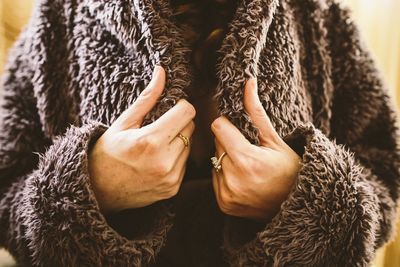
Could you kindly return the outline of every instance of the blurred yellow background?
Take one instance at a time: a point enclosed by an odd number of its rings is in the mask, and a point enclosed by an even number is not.
[[[379,67],[381,68],[391,94],[396,102],[398,107],[400,107],[400,6],[400,0],[341,0],[353,10],[354,18],[361,29],[362,34],[373,54]],[[26,23],[29,17],[34,0],[0,0],[0,73],[2,70],[7,54],[8,49],[18,35],[19,31]],[[400,267],[400,234],[397,238],[380,250],[373,266],[376,267]],[[13,266],[13,260],[6,252],[0,250],[0,267]],[[400,224],[397,231],[400,233]]]

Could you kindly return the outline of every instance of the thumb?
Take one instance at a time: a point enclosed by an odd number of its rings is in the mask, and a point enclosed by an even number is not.
[[[277,137],[279,137],[274,128],[259,98],[258,93],[257,78],[250,78],[246,83],[244,93],[244,105],[247,112],[249,116],[255,127],[259,129],[260,138],[260,142],[266,144],[272,141],[276,140]]]
[[[151,80],[147,86],[141,93],[133,104],[122,113],[114,123],[113,126],[118,128],[120,130],[125,130],[129,128],[140,128],[146,115],[149,113],[156,104],[164,89],[166,81],[166,74],[164,68],[160,66],[155,66],[152,76]]]

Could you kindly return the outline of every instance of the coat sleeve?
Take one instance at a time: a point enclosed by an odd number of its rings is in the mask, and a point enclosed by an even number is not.
[[[389,240],[393,231],[399,194],[400,166],[400,157],[395,113],[372,59],[360,42],[356,26],[350,21],[348,12],[333,4],[329,10],[330,15],[333,80],[335,88],[331,124],[331,138],[325,135],[312,124],[302,125],[284,139],[294,147],[303,147],[297,151],[302,155],[301,166],[296,183],[287,199],[281,206],[280,212],[267,224],[257,225],[256,234],[246,240],[240,240],[243,224],[239,219],[229,218],[225,228],[225,238],[224,247],[231,266],[367,266],[374,257],[376,249]]]
[[[38,82],[42,78],[37,68],[46,68],[46,61],[52,59],[51,52],[61,44],[54,43],[52,30],[62,32],[59,24],[55,24],[44,12],[50,11],[45,1],[39,1],[39,6],[36,10],[34,18],[21,36],[15,46],[3,79],[0,144],[0,247],[4,247],[10,251],[21,266],[144,266],[153,260],[163,244],[167,232],[171,225],[172,214],[162,207],[155,209],[154,218],[146,226],[132,220],[125,235],[119,233],[115,227],[111,227],[109,222],[118,220],[112,217],[103,217],[91,187],[88,171],[88,152],[95,141],[108,127],[96,120],[90,120],[79,126],[71,125],[58,136],[47,137],[44,133],[38,110],[40,106],[35,90],[33,81]],[[138,228],[147,230],[140,232],[145,234],[132,236],[131,232],[139,232]],[[58,21],[62,21],[62,14],[52,14]],[[128,216],[127,213],[114,216]],[[47,36],[41,36],[45,30]]]

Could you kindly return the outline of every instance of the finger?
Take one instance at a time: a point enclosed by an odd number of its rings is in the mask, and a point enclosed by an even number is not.
[[[217,202],[219,207],[221,207],[222,204],[221,197],[222,184],[220,179],[214,169],[212,172],[212,181],[214,192],[216,199]]]
[[[190,121],[194,119],[196,112],[194,108],[187,100],[181,99],[174,107],[169,110],[164,114],[157,120],[148,126],[150,130],[156,132],[162,140],[165,139],[168,143],[172,141],[185,127]]]
[[[186,152],[185,150],[181,155],[181,159],[180,157],[176,165],[179,170],[180,168],[180,174],[178,182],[178,183],[180,186],[182,182],[185,175],[186,169],[186,163],[188,158],[190,154],[190,150],[188,148]]]
[[[223,186],[222,179],[223,174],[222,172],[218,172],[218,174],[214,168],[212,171],[212,178],[213,186],[217,201],[219,206],[221,206],[221,191]],[[215,156],[218,160],[219,159],[221,155],[225,152],[222,147],[218,142],[216,138],[215,141],[215,145],[216,149]],[[227,156],[226,154],[225,158]]]
[[[233,163],[228,153],[221,159],[220,164],[221,164],[221,168],[220,172],[216,173],[216,174],[221,181],[220,181],[226,190],[230,191],[230,188],[226,180],[228,177],[232,177],[231,173],[234,173],[233,164]],[[218,160],[224,152],[225,152],[222,146],[218,141],[216,138],[215,142],[216,152],[216,156]]]
[[[227,153],[233,157],[235,157],[238,151],[240,151],[246,146],[251,144],[231,122],[225,117],[221,116],[212,123],[211,128],[216,138],[222,146]]]
[[[215,155],[217,158],[218,159],[223,155],[221,154],[226,153],[226,155],[222,158],[221,162],[220,162],[223,168],[223,172],[224,170],[226,171],[232,166],[232,162],[230,158],[230,156],[224,149],[220,142],[216,139],[215,138],[216,155]],[[224,168],[225,166],[226,168]]]
[[[130,128],[140,128],[146,115],[149,113],[156,104],[164,89],[166,81],[166,74],[164,68],[160,66],[155,66],[153,73],[152,78],[150,82],[147,86],[141,93],[133,104],[121,114],[114,124],[120,129],[123,130]]]
[[[179,180],[178,178],[177,183],[179,186],[182,182],[186,169],[186,163],[190,153],[190,149],[186,147],[178,157],[174,166],[171,173],[173,174],[171,175],[177,175],[179,176]]]
[[[245,87],[244,94],[244,105],[246,110],[255,126],[259,129],[260,137],[260,142],[265,143],[272,139],[273,140],[278,136],[260,100],[258,95],[258,91],[257,80],[254,78],[247,80]]]
[[[185,149],[190,148],[191,142],[192,141],[190,141],[195,128],[195,125],[193,121],[190,121],[180,133],[181,134],[189,140],[189,147],[186,147],[184,141],[178,136],[179,134],[170,142],[170,146],[173,152],[174,151],[181,152]]]
[[[215,142],[216,154],[215,156],[218,158],[225,152],[221,144],[218,140],[219,139],[215,139],[214,142]]]
[[[167,145],[168,147],[166,155],[168,157],[173,161],[174,165],[178,162],[178,160],[181,156],[182,153],[187,150],[190,151],[191,147],[191,144],[190,139],[194,130],[195,126],[193,121],[191,121],[181,132],[181,134],[189,139],[189,143],[187,147],[186,148],[185,144],[181,138],[177,136],[172,140],[170,144]]]
[[[181,170],[185,168],[187,159],[190,153],[191,144],[186,148],[182,140],[178,137],[176,137],[171,144],[165,144],[160,148],[161,158],[163,158],[165,163],[170,167],[168,173],[174,177],[180,174]],[[190,136],[194,129],[194,123],[192,122],[186,126],[182,132],[186,136]]]
[[[227,195],[225,194],[230,194],[225,190],[227,190],[223,182],[224,178],[225,177],[219,177],[219,173],[218,175],[213,169],[213,178],[212,176],[213,187],[217,203],[221,211],[226,214],[233,215],[226,203],[226,199]]]

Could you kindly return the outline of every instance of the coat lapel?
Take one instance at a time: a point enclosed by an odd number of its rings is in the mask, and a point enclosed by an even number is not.
[[[146,81],[150,80],[151,72],[155,65],[161,65],[166,68],[167,76],[167,80],[166,89],[158,105],[148,117],[146,123],[153,121],[169,109],[181,98],[186,97],[185,90],[190,84],[192,80],[189,64],[190,49],[185,42],[182,34],[176,25],[171,22],[172,11],[167,0],[154,1],[144,0],[117,0],[113,1],[101,0],[87,0],[90,11],[127,49],[132,49],[141,56],[140,57],[146,67],[144,77]]]
[[[257,142],[257,132],[250,122],[244,111],[243,102],[243,89],[246,81],[252,77],[258,77],[258,65],[261,52],[265,45],[268,30],[273,19],[273,15],[278,5],[278,0],[243,0],[239,4],[234,18],[230,24],[228,32],[222,44],[220,51],[222,56],[217,64],[219,82],[216,95],[218,100],[220,113],[226,116],[253,142]]]
[[[240,0],[235,15],[228,28],[228,32],[220,49],[220,56],[217,61],[217,71],[218,83],[215,94],[218,101],[218,106],[220,114],[227,116],[242,132],[252,142],[257,143],[257,131],[252,125],[243,107],[243,90],[246,80],[252,77],[257,77],[259,81],[259,94],[265,108],[278,132],[283,136],[295,128],[300,122],[309,121],[311,112],[310,107],[302,79],[298,39],[296,35],[296,27],[292,22],[290,9],[285,1],[273,0]],[[148,117],[146,123],[153,121],[170,108],[181,98],[185,98],[193,80],[193,71],[189,63],[191,50],[185,40],[183,34],[172,19],[172,10],[168,0],[153,1],[149,0],[86,0],[86,4],[92,16],[98,21],[125,47],[134,51],[143,64],[143,77],[145,84],[150,79],[152,70],[157,63],[164,66],[167,72],[167,82],[166,89],[158,105]]]

